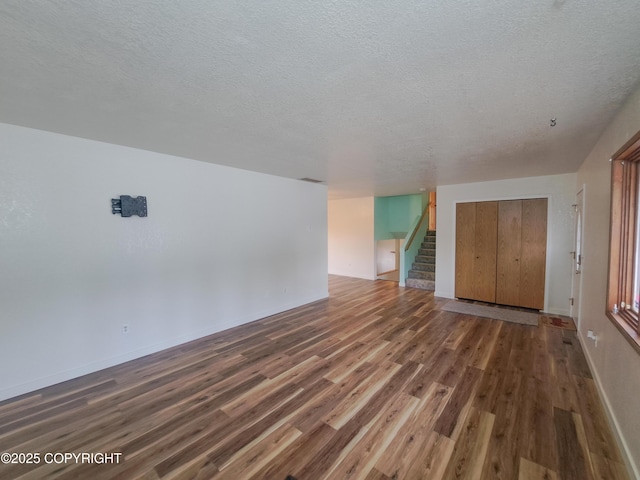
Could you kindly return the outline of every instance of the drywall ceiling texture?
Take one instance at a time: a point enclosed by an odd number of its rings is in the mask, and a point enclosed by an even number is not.
[[[606,1],[566,0],[479,2],[468,0],[437,1],[364,0],[337,2],[303,2],[292,0],[232,2],[201,0],[170,2],[160,0],[105,2],[3,0],[0,4],[0,121],[294,178],[311,177],[327,181],[330,198],[410,194],[439,185],[574,172],[640,78],[640,11],[637,0]],[[551,117],[557,118],[557,127],[549,127]]]

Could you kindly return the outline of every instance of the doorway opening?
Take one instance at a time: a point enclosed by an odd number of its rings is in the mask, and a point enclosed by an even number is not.
[[[582,287],[581,279],[582,263],[583,227],[584,186],[578,193],[576,197],[574,228],[574,247],[572,253],[573,272],[572,281],[572,293],[570,301],[570,314],[576,326],[579,327],[580,315],[580,299]]]
[[[376,279],[399,282],[400,250],[404,243],[404,239],[389,239],[385,240],[378,240],[376,243]]]

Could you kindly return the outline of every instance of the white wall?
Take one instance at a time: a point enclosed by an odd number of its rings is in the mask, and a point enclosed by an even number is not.
[[[572,258],[569,252],[573,250],[573,206],[575,199],[576,174],[571,174],[558,175],[443,186],[437,187],[437,213],[436,286],[435,295],[447,298],[454,298],[455,286],[455,229],[456,203],[463,202],[548,197],[548,234],[545,291],[545,312],[569,316],[569,298],[571,294],[572,270]]]
[[[389,239],[387,240],[378,240],[375,245],[376,255],[376,276],[382,273],[389,272],[397,269],[397,259],[399,256],[399,239]]]
[[[579,337],[595,376],[596,381],[627,456],[626,460],[636,477],[640,477],[640,356],[605,315],[608,271],[611,163],[607,160],[640,129],[640,89],[630,98],[603,134],[579,170],[576,190],[585,185],[583,254],[580,301]],[[587,340],[586,333],[590,328],[598,337],[597,348],[593,341]]]
[[[370,197],[334,200],[328,201],[328,255],[329,273],[333,274],[374,280],[376,275],[375,270],[374,210],[374,198]]]
[[[327,192],[323,186],[0,123],[0,366],[0,400],[20,394],[300,305],[327,297]],[[123,194],[148,196],[149,217],[122,218],[111,213],[110,199]],[[130,328],[128,335],[121,332],[125,322]]]

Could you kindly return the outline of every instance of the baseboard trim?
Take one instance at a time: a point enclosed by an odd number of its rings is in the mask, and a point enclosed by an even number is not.
[[[586,359],[594,379],[597,390],[604,407],[604,409],[618,446],[628,471],[635,478],[640,479],[640,470],[637,465],[633,462],[628,445],[621,432],[620,426],[614,414],[606,392],[603,388],[597,371],[595,368],[588,350],[585,345],[585,339],[579,330],[577,336],[579,340]]]
[[[543,314],[545,313],[549,314],[558,315],[568,317],[570,316],[570,311],[567,309],[550,308],[548,309],[539,313]]]
[[[261,311],[254,314],[234,319],[228,319],[218,323],[214,327],[189,333],[155,344],[146,346],[118,355],[82,365],[78,367],[31,380],[27,382],[0,390],[0,401],[26,394],[63,382],[108,368],[195,340],[241,325],[277,314],[311,303],[328,298],[328,291],[322,295],[310,296],[291,303],[283,304],[278,307]]]
[[[434,292],[434,296],[437,297],[445,298],[450,299],[454,299],[455,297],[453,293],[454,292],[441,291],[437,289],[437,283],[436,285],[436,291]]]

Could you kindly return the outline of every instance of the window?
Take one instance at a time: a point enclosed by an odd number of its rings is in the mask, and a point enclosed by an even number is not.
[[[607,307],[608,315],[640,353],[640,324],[639,320],[640,302],[640,131],[633,138],[612,157],[611,231],[608,300]]]

